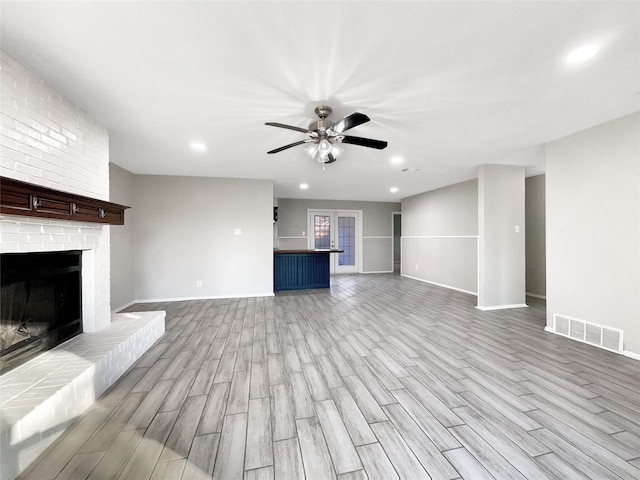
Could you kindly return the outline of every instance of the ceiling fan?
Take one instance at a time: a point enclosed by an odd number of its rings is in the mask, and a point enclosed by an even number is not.
[[[292,143],[272,150],[266,153],[273,154],[303,144],[309,144],[305,151],[320,163],[334,163],[340,151],[339,144],[350,144],[379,149],[387,148],[387,142],[383,141],[347,135],[344,132],[371,120],[367,115],[356,112],[351,114],[336,122],[326,119],[332,112],[331,107],[322,105],[315,108],[315,112],[320,119],[311,123],[307,129],[275,122],[267,122],[266,125],[293,130],[307,134],[310,138]]]

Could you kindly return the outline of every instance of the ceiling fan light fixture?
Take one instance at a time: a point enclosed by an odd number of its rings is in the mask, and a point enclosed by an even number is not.
[[[314,143],[310,143],[304,148],[304,152],[310,156],[310,157],[314,158],[318,150],[318,145]]]
[[[335,160],[341,153],[342,153],[343,149],[326,139],[322,139],[319,143],[312,143],[307,146],[304,150],[308,155],[319,163],[329,163],[329,155],[332,155]]]
[[[326,158],[331,151],[332,147],[331,143],[325,138],[319,142],[318,147],[318,151],[320,155]]]
[[[331,153],[335,159],[336,158],[343,152],[343,149],[337,145],[336,144],[332,144],[331,149]]]

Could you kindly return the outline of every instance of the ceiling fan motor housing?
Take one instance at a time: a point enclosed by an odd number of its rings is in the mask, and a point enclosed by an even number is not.
[[[319,106],[315,108],[315,112],[321,119],[313,122],[309,126],[309,130],[319,132],[320,136],[324,136],[327,129],[330,129],[334,124],[334,122],[325,119],[331,114],[332,110],[330,106]]]
[[[331,128],[334,124],[335,123],[328,120],[326,120],[322,119],[317,121],[313,122],[309,125],[309,130],[312,131],[317,131],[320,136],[323,136],[326,132],[326,130]]]

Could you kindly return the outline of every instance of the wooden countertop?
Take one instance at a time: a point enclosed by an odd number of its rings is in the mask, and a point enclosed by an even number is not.
[[[283,249],[274,249],[274,254],[312,254],[335,253],[343,253],[345,250],[335,249],[293,249],[289,250]]]

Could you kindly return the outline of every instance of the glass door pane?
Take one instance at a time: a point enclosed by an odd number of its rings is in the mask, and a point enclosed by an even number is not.
[[[331,215],[314,215],[314,249],[331,249]]]
[[[338,249],[343,250],[343,252],[338,254],[336,259],[335,270],[336,273],[358,273],[358,232],[357,213],[346,213],[336,212],[335,217],[334,238]]]
[[[343,266],[347,265],[351,266],[355,265],[355,217],[350,217],[338,216],[338,248],[345,251],[339,254],[338,265]]]

